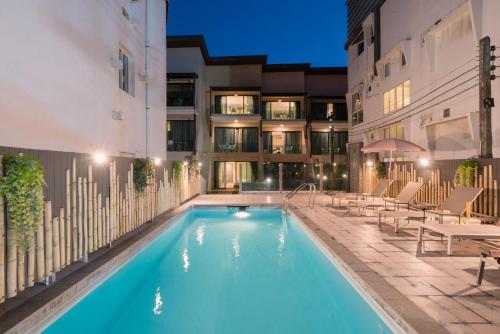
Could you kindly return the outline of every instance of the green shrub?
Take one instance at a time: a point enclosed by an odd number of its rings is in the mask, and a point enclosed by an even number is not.
[[[455,173],[454,182],[455,186],[461,186],[470,187],[473,182],[474,176],[478,170],[479,166],[478,162],[474,160],[464,160],[458,167]]]
[[[153,161],[148,158],[138,158],[133,160],[134,180],[134,184],[135,188],[139,193],[143,193],[145,188],[150,184],[153,183],[154,173],[154,168]]]
[[[382,161],[378,160],[375,163],[375,171],[378,178],[381,179],[386,177],[386,170],[385,165]]]
[[[0,172],[0,195],[4,197],[7,203],[8,224],[11,224],[15,232],[15,237],[19,247],[25,250],[29,249],[43,214],[43,191],[45,171],[40,162],[36,159],[31,157],[19,155],[7,155],[3,157],[4,177]]]

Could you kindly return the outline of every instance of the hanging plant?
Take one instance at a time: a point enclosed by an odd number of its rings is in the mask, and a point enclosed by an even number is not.
[[[375,170],[376,174],[379,179],[382,179],[386,177],[386,170],[385,165],[382,161],[378,160],[375,163]]]
[[[474,160],[464,160],[458,167],[455,173],[454,182],[455,186],[462,186],[469,187],[472,185],[474,176],[477,172],[479,167],[478,162]]]
[[[153,183],[154,173],[154,168],[153,161],[148,158],[138,158],[133,160],[134,180],[134,184],[135,188],[139,193],[143,193],[146,186]]]
[[[40,220],[43,214],[43,191],[45,171],[40,162],[36,159],[31,157],[19,155],[6,155],[3,159],[4,176],[0,175],[0,195],[4,197],[7,203],[8,224],[12,226],[15,232],[15,236],[18,246],[25,250],[29,249],[32,242]]]
[[[200,173],[200,165],[198,161],[196,160],[190,160],[188,164],[188,173],[190,178],[196,178]]]
[[[180,182],[179,182],[182,176],[183,170],[183,165],[181,161],[173,161],[172,165],[173,171],[173,175],[174,181],[178,184],[180,184]]]

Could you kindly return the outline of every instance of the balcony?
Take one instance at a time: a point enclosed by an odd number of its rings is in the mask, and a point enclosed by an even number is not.
[[[212,148],[212,152],[215,153],[254,153],[259,151],[259,147],[258,143],[213,143]]]
[[[167,151],[172,151],[170,152],[179,151],[186,152],[193,151],[194,144],[194,140],[176,141],[169,140],[168,142],[167,140]]]
[[[285,145],[283,146],[270,146],[264,147],[264,153],[267,154],[301,154],[302,152],[302,146],[300,145]]]
[[[263,120],[274,120],[278,121],[295,120],[301,120],[305,119],[305,115],[301,110],[299,102],[290,102],[264,102],[262,105],[262,110]]]

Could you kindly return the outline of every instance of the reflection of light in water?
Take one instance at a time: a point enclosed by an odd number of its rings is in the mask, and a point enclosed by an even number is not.
[[[158,287],[155,294],[155,305],[153,309],[153,313],[156,315],[160,315],[162,313],[162,309],[161,309],[163,304],[160,292],[160,288]]]
[[[232,243],[233,248],[235,257],[239,257],[240,255],[239,237],[238,235],[233,238]]]
[[[283,222],[278,236],[279,240],[279,244],[278,251],[280,256],[282,255],[282,251],[283,251],[285,247],[287,230],[286,220],[284,221]]]
[[[190,266],[189,256],[188,254],[188,250],[186,249],[185,248],[182,256],[183,258],[183,267],[185,272],[187,272]]]
[[[207,225],[203,224],[199,226],[196,231],[196,240],[200,246],[203,244],[205,233],[206,226]]]
[[[234,213],[234,217],[235,216],[239,218],[246,218],[250,216],[251,215],[247,212],[243,211],[239,211],[239,212]]]

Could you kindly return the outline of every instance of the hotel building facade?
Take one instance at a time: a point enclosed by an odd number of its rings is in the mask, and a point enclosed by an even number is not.
[[[401,138],[415,143],[426,149],[423,153],[399,155],[396,160],[413,161],[425,159],[440,168],[444,177],[452,179],[454,171],[460,162],[470,157],[500,158],[500,116],[495,111],[494,102],[500,100],[500,80],[494,80],[494,50],[487,44],[500,46],[500,26],[498,18],[500,11],[500,2],[493,0],[402,1],[396,0],[370,0],[364,1],[348,0],[348,39],[346,46],[348,53],[348,93],[350,177],[351,190],[358,190],[363,182],[363,164],[367,159],[360,151],[363,146],[375,140],[385,138]],[[387,161],[387,155],[380,154],[379,159]]]
[[[345,188],[347,176],[346,144],[347,140],[347,112],[345,98],[347,87],[347,68],[315,68],[307,64],[267,64],[267,56],[243,56],[211,57],[202,36],[171,36],[167,41],[169,60],[167,70],[168,103],[167,128],[167,148],[170,161],[195,159],[202,162],[202,175],[206,178],[208,191],[226,191],[236,189],[245,183],[250,191],[253,184],[263,183],[266,189],[291,189],[306,181],[316,182],[322,189]]]

